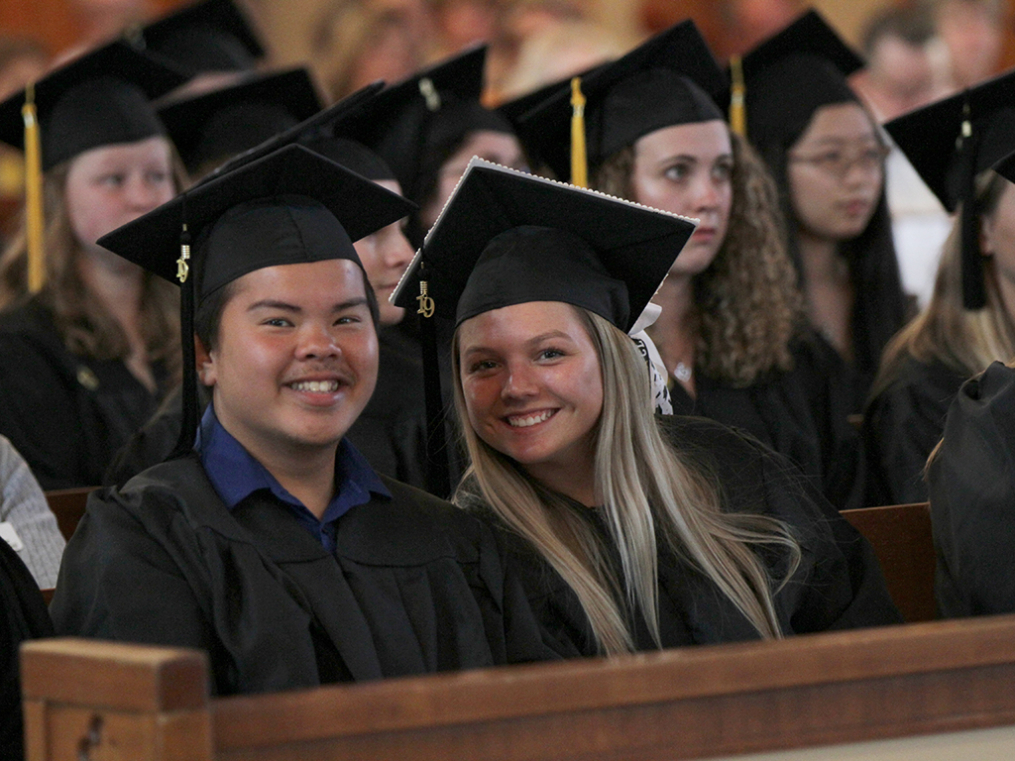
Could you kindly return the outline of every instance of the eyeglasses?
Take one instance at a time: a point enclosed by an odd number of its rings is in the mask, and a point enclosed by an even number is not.
[[[788,158],[791,162],[811,164],[819,170],[839,179],[845,178],[853,166],[858,166],[866,173],[872,173],[883,170],[883,163],[891,150],[885,145],[867,145],[862,147],[846,148],[833,148],[808,156],[789,154]]]

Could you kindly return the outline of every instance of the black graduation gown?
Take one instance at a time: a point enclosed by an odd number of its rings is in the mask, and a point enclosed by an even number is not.
[[[379,473],[420,488],[425,487],[426,426],[421,357],[417,342],[394,326],[379,330],[379,365],[377,385],[370,401],[347,433],[349,439]],[[106,485],[123,484],[147,468],[164,461],[171,453],[179,437],[182,423],[182,396],[177,390],[149,421],[132,436],[116,455],[101,482]],[[210,399],[210,394],[200,387],[199,400],[203,409]]]
[[[807,476],[813,479],[827,499],[840,509],[858,506],[862,492],[862,473],[858,434],[849,423],[851,396],[841,388],[839,377],[832,372],[831,350],[809,336],[793,342],[794,367],[790,371],[772,373],[747,387],[734,387],[701,373],[696,375],[696,398],[692,399],[678,383],[671,388],[671,397],[675,414],[702,416],[748,432],[770,448],[790,459]]]
[[[784,520],[801,546],[801,563],[791,579],[775,596],[777,614],[784,633],[791,634],[901,623],[902,619],[889,596],[880,567],[868,543],[785,460],[769,452],[757,442],[712,421],[690,417],[659,417],[674,446],[719,482],[725,511],[758,513]],[[696,644],[715,644],[759,638],[755,628],[708,580],[679,559],[667,546],[659,546],[659,620],[662,646],[666,648]],[[556,649],[564,656],[593,656],[597,654],[591,628],[575,594],[555,571],[528,544],[500,522],[500,538],[516,561],[532,607],[545,629],[553,635]],[[639,612],[629,611],[638,650],[656,649]],[[772,579],[784,578],[787,558],[784,554],[762,553]],[[606,528],[593,510],[575,504],[574,509],[589,521],[611,548]],[[486,506],[475,507],[492,520],[498,520]]]
[[[928,485],[934,540],[937,556],[935,589],[939,612],[943,617],[954,617],[1015,612],[1015,371],[995,361],[982,375],[970,379],[963,385],[948,411],[942,445],[928,472]]]
[[[48,311],[34,300],[0,316],[0,417],[0,433],[6,436],[26,460],[44,490],[98,485],[115,454],[157,409],[158,399],[119,360],[99,361],[73,354],[65,347]]]
[[[864,414],[863,437],[867,461],[867,490],[865,504],[870,506],[914,503],[927,501],[927,489],[923,479],[923,472],[928,456],[941,438],[949,405],[954,400],[965,377],[940,362],[924,363],[907,356],[901,365],[897,376],[891,385],[870,401]]]
[[[121,488],[106,488],[90,496],[87,512],[65,552],[51,613],[59,634],[199,648],[209,652],[215,688],[222,694],[292,689],[336,681],[356,681],[551,658],[554,652],[546,647],[519,585],[504,564],[490,526],[419,490],[381,476],[394,498],[375,497],[338,518],[335,555],[330,555],[292,513],[265,489],[253,493],[229,511],[217,494],[195,454],[148,469]]]
[[[19,673],[18,648],[22,642],[52,635],[53,628],[42,597],[30,572],[15,552],[4,540],[0,539],[0,759],[23,759],[22,712]]]

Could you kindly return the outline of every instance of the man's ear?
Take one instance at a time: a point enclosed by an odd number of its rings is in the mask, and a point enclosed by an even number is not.
[[[206,348],[204,344],[196,334],[193,337],[194,343],[195,357],[197,376],[200,382],[207,387],[215,386],[216,364],[213,355],[213,350]]]

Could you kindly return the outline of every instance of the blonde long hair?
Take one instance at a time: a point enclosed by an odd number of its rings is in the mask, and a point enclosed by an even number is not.
[[[69,161],[49,170],[44,179],[46,219],[45,228],[46,252],[46,284],[36,299],[49,310],[66,347],[72,353],[101,360],[121,359],[129,355],[130,350],[126,336],[118,321],[96,298],[91,298],[76,264],[82,250],[73,230],[65,203],[65,187],[70,165]],[[176,287],[145,271],[141,299],[141,326],[150,362],[164,362],[172,378],[178,377],[180,368],[180,347],[178,292]],[[0,308],[10,308],[26,297],[27,249],[23,212],[18,231],[0,257]],[[183,185],[183,174],[177,158],[174,162],[177,190]]]
[[[628,336],[598,315],[575,308],[598,353],[603,382],[603,410],[597,426],[594,460],[596,495],[601,495],[603,515],[620,558],[622,579],[615,575],[599,537],[562,497],[530,478],[516,462],[487,445],[468,424],[461,425],[471,464],[454,498],[459,504],[482,499],[514,531],[530,542],[575,592],[589,620],[600,652],[610,655],[634,650],[634,640],[625,610],[640,610],[657,645],[661,646],[658,615],[658,537],[681,559],[710,579],[765,639],[782,635],[772,596],[795,571],[800,557],[798,545],[781,522],[764,516],[722,513],[718,488],[706,474],[688,464],[664,439],[653,416],[651,395],[642,361]],[[777,546],[791,556],[786,578],[774,583],[752,547]],[[455,378],[455,403],[460,422],[467,420],[460,370],[458,336],[456,332],[452,355]]]
[[[734,163],[732,178],[732,204],[727,234],[711,266],[694,279],[695,297],[700,327],[696,348],[697,364],[706,374],[737,387],[750,386],[769,371],[789,371],[794,366],[789,344],[806,323],[803,297],[797,284],[797,275],[786,248],[777,187],[761,160],[744,139],[730,132]],[[592,179],[595,189],[636,202],[630,181],[634,170],[634,146],[628,146],[603,163]]]
[[[987,258],[984,269],[987,303],[985,309],[967,310],[963,306],[960,207],[952,231],[944,244],[931,299],[926,308],[894,337],[886,347],[879,370],[871,391],[872,398],[886,389],[896,379],[908,355],[927,365],[938,361],[962,376],[971,377],[983,371],[994,361],[1008,361],[1015,356],[1015,326],[1003,303],[992,261]],[[994,213],[1001,197],[1009,183],[990,169],[979,175],[976,180],[975,211],[978,219]]]

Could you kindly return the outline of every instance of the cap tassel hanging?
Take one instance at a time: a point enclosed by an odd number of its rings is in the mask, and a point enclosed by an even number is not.
[[[983,261],[979,245],[978,222],[975,207],[975,185],[978,137],[973,131],[970,113],[970,107],[968,101],[963,106],[963,120],[957,146],[960,171],[960,186],[962,202],[961,221],[962,282],[964,307],[968,310],[977,310],[986,307],[986,296]]]
[[[421,348],[423,359],[425,405],[427,414],[427,437],[426,441],[427,465],[425,477],[427,491],[439,497],[451,497],[451,478],[444,424],[445,418],[440,378],[439,361],[433,299],[428,294],[426,263],[420,259],[420,294],[417,298],[419,302]]]
[[[581,77],[574,77],[571,81],[572,94],[571,99],[572,111],[571,134],[571,184],[584,188],[588,188],[588,175],[584,113],[586,99],[581,90]]]
[[[194,343],[194,319],[195,301],[194,278],[190,278],[191,239],[186,220],[186,194],[183,198],[183,221],[180,239],[180,256],[177,262],[177,276],[181,290],[181,344],[183,359],[182,386],[182,421],[180,434],[170,458],[176,458],[187,455],[193,448],[197,429],[198,413],[196,361],[196,353]]]
[[[42,186],[42,173],[41,144],[38,119],[34,98],[34,84],[28,84],[25,93],[25,102],[22,108],[24,127],[26,209],[26,235],[28,262],[28,288],[30,293],[38,293],[45,283],[44,208]]]
[[[735,55],[730,58],[731,84],[731,98],[729,112],[729,121],[731,131],[740,136],[746,138],[747,132],[745,95],[746,90],[743,72],[742,60],[740,56]]]

